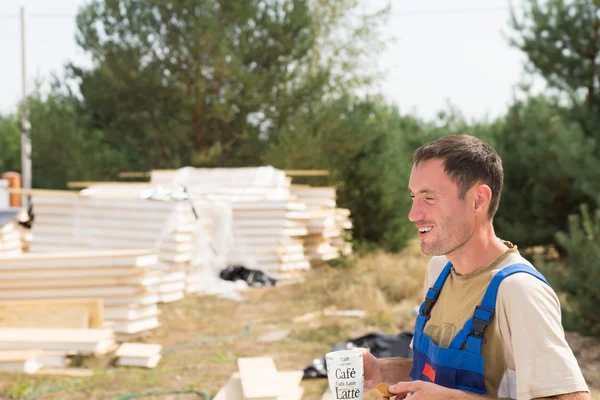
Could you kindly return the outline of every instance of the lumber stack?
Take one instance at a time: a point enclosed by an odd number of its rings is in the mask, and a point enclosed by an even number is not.
[[[309,269],[310,264],[306,257],[302,238],[308,233],[306,205],[300,202],[284,201],[264,201],[260,202],[232,202],[233,214],[233,234],[236,250],[229,255],[229,262],[233,264],[240,263],[252,268],[256,268],[266,272],[271,276],[279,280],[293,279],[299,276],[301,272]]]
[[[46,300],[50,304],[43,306],[50,312],[62,312],[60,307],[51,308],[52,302],[58,299],[86,299],[95,298],[102,299],[105,325],[109,327],[122,337],[138,334],[158,326],[158,294],[148,289],[159,282],[159,272],[149,269],[158,263],[158,257],[152,250],[92,251],[80,251],[65,253],[22,254],[17,256],[0,256],[0,300],[5,301],[28,300]],[[79,319],[72,315],[64,315],[64,325],[81,323],[81,329],[90,325],[90,314],[77,314]],[[70,312],[68,306],[62,307],[65,313]],[[40,324],[47,323],[40,316]],[[10,303],[1,303],[6,308]]]
[[[308,257],[312,263],[319,263],[337,258],[342,254],[350,254],[351,246],[344,237],[350,234],[344,230],[352,229],[352,224],[349,218],[350,214],[349,210],[337,208],[335,187],[313,187],[306,185],[292,185],[291,193],[307,205],[308,216],[308,233],[304,238],[304,243]]]
[[[95,189],[91,191],[78,193],[64,192],[36,192],[32,198],[36,213],[36,220],[32,229],[34,238],[30,246],[30,252],[37,253],[102,249],[157,249],[159,262],[148,267],[158,272],[154,280],[146,282],[148,291],[156,293],[160,302],[171,302],[182,298],[185,292],[188,264],[191,259],[194,242],[195,219],[188,203],[183,201],[158,201],[118,195],[104,189]]]
[[[304,253],[303,237],[308,233],[307,226],[306,204],[290,199],[290,180],[283,171],[270,167],[256,168],[225,168],[207,169],[183,168],[179,170],[156,170],[151,172],[151,183],[171,187],[184,184],[195,205],[199,201],[211,201],[230,205],[232,216],[230,229],[233,243],[228,252],[227,264],[239,264],[251,268],[259,269],[278,279],[293,279],[299,276],[301,271],[308,269],[310,265]]]
[[[0,223],[0,255],[13,255],[22,253],[22,237],[21,232],[15,222],[12,221],[2,226]]]

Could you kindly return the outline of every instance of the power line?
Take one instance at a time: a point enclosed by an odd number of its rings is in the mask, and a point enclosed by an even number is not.
[[[47,18],[75,18],[76,16],[77,15],[71,14],[53,14],[33,13],[28,13],[27,15],[28,17]]]
[[[405,12],[393,12],[389,14],[392,16],[400,16],[398,17],[407,16],[432,15],[462,14],[473,13],[495,12],[499,12],[503,11],[506,12],[510,11],[510,8],[504,7],[499,7],[497,8],[485,8],[463,9],[455,9],[433,10],[409,10]],[[514,9],[518,9],[523,7],[514,7]]]
[[[512,8],[506,7],[497,7],[493,8],[461,8],[437,10],[410,10],[399,12],[393,12],[388,15],[395,17],[422,16],[433,15],[467,14],[474,13],[499,12],[507,12]],[[73,14],[58,14],[36,13],[28,13],[27,17],[44,18],[74,18],[77,16]],[[0,15],[0,20],[18,18],[18,15]],[[524,8],[521,6],[519,7],[515,7],[512,9],[519,9]],[[448,1],[446,0],[432,0],[435,1]],[[414,0],[401,0],[404,1],[416,1]],[[428,1],[426,0],[417,0],[420,1]]]

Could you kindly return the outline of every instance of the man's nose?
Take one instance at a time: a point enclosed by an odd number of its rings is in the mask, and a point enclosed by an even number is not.
[[[415,199],[412,204],[410,211],[408,215],[409,220],[414,223],[423,219],[424,219],[424,214],[422,210],[420,209],[417,198]]]

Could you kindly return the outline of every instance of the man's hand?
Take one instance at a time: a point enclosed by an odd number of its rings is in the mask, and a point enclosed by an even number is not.
[[[374,389],[381,381],[381,373],[379,364],[377,358],[371,354],[369,349],[365,348],[357,348],[357,350],[362,350],[364,373],[364,392],[368,392]]]
[[[410,397],[411,400],[434,400],[443,399],[447,400],[454,399],[476,399],[483,398],[480,396],[467,394],[467,393],[453,389],[449,389],[445,387],[432,383],[421,381],[414,381],[410,382],[400,382],[394,385],[390,386],[388,390],[392,393],[397,394],[396,399],[398,400],[406,398],[409,393],[414,393]]]

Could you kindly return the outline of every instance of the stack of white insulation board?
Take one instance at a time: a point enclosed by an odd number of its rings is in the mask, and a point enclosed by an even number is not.
[[[102,299],[104,307],[104,324],[122,337],[139,333],[158,326],[158,293],[148,290],[160,282],[160,272],[150,269],[158,263],[157,252],[150,250],[105,250],[87,251],[79,250],[66,253],[48,253],[38,254],[26,253],[14,256],[0,256],[0,300],[5,301],[23,300],[82,299],[97,298]]]
[[[216,201],[223,205],[229,204],[231,209],[231,232],[233,244],[228,252],[226,263],[230,265],[240,265],[265,271],[272,277],[281,280],[297,278],[311,266],[304,253],[303,236],[308,234],[307,225],[308,217],[306,204],[290,199],[290,180],[283,171],[270,167],[257,168],[227,168],[205,169],[183,168],[179,170],[156,170],[151,172],[151,182],[156,185],[171,186],[184,185],[194,203],[201,201]]]
[[[269,167],[241,168],[198,168],[187,167],[176,170],[151,170],[151,184],[167,187],[166,186],[184,185],[194,199],[203,198],[230,201],[252,201],[275,200],[288,200],[290,182],[284,171]]]
[[[291,188],[291,193],[307,205],[309,217],[308,224],[308,234],[304,238],[304,243],[307,255],[311,262],[318,263],[337,258],[342,254],[349,254],[351,250],[350,244],[344,238],[345,230],[352,228],[352,224],[349,218],[349,210],[336,208],[336,191],[334,187],[313,187],[306,185],[293,185]]]
[[[184,281],[186,293],[197,293],[204,289],[207,276],[213,273],[211,263],[215,262],[215,252],[221,249],[222,245],[219,241],[218,229],[223,223],[227,223],[227,215],[231,213],[229,209],[218,205],[213,202],[198,201],[192,206],[187,193],[183,192],[181,187],[169,188],[154,186],[150,184],[125,183],[96,183],[79,193],[87,197],[102,198],[113,197],[126,198],[135,204],[146,204],[160,202],[167,203],[176,208],[168,218],[166,226],[153,228],[156,232],[160,231],[160,236],[156,239],[148,241],[146,245],[159,248],[162,267],[167,267],[162,283],[165,289],[172,288]],[[161,294],[161,303],[179,299],[182,295],[177,296]],[[219,263],[219,270],[225,267],[225,259]],[[120,222],[119,229],[128,229]]]
[[[188,201],[160,201],[121,195],[106,189],[91,189],[78,193],[55,191],[36,191],[32,197],[36,218],[33,227],[33,240],[30,246],[30,252],[35,253],[82,250],[107,249],[157,249],[159,261],[148,268],[161,272],[156,274],[156,279],[146,285],[149,291],[158,295],[158,302],[171,302],[184,297],[188,275],[189,263],[193,256],[197,223]]]
[[[20,230],[15,222],[12,221],[4,225],[0,225],[0,255],[13,255],[22,253],[22,238]]]

